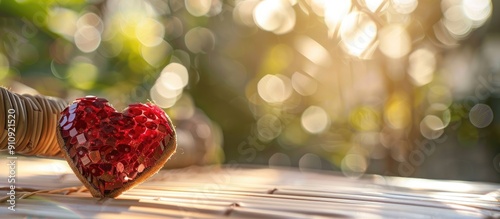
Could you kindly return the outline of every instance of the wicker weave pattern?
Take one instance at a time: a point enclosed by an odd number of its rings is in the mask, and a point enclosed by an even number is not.
[[[26,155],[49,156],[47,157],[61,156],[55,133],[60,113],[67,105],[65,101],[59,98],[36,95],[35,96],[26,94],[21,95],[12,92],[4,88],[0,87],[0,123],[3,129],[0,133],[0,151],[7,151],[8,143],[8,132],[7,123],[8,111],[15,111],[14,117],[10,117],[15,120],[15,147],[16,154]]]

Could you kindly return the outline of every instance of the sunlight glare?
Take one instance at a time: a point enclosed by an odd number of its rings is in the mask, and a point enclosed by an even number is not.
[[[392,5],[396,12],[400,13],[401,14],[409,14],[413,12],[417,7],[418,5],[418,1],[416,0],[392,0]]]
[[[397,24],[393,24],[384,27],[379,34],[380,43],[379,48],[383,54],[390,58],[397,59],[402,57],[408,54],[411,50],[411,37],[402,25]]]
[[[443,12],[443,19],[442,21],[448,32],[452,34],[455,38],[460,39],[466,37],[472,30],[472,26],[473,24],[471,20],[467,18],[462,7],[459,5],[455,5],[450,7]]]
[[[462,9],[464,13],[465,16],[473,22],[473,26],[476,27],[483,25],[486,20],[491,16],[492,10],[492,5],[491,0],[463,0],[462,3]]]
[[[292,6],[288,0],[263,0],[254,8],[253,15],[254,20],[258,27],[264,30],[278,34],[282,34],[287,33],[291,31],[295,25],[296,19],[296,15],[294,10]]]
[[[350,12],[352,5],[352,4],[351,0],[337,0],[333,1],[327,1],[324,6],[325,8],[324,20],[330,32],[333,32],[337,30],[340,25],[343,18]]]
[[[312,62],[317,65],[325,67],[329,67],[331,63],[331,57],[329,53],[325,47],[324,47],[319,43],[313,39],[309,37],[305,36],[298,36],[295,41],[294,45],[298,52],[304,56]]]
[[[385,1],[386,0],[363,0],[363,1],[365,5],[370,11],[374,13],[378,11],[376,10],[381,10],[380,7],[384,7]]]
[[[325,3],[328,1],[326,0],[310,0],[309,3],[310,6],[312,10],[316,15],[320,16],[324,16],[325,10]]]
[[[406,178],[394,177],[385,179],[389,181],[389,184],[400,187],[415,190],[438,190],[446,192],[466,193],[474,190],[474,186],[470,184],[464,182],[456,181],[441,181],[425,179],[413,178]]]
[[[363,55],[374,42],[376,38],[377,34],[377,26],[373,20],[369,16],[362,12],[352,12],[343,19],[340,28],[340,37],[342,41],[342,45],[344,50],[348,53],[355,56],[362,57]]]

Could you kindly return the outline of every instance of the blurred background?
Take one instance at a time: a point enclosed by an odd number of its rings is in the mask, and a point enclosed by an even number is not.
[[[320,169],[340,171],[346,176],[356,178],[370,173],[387,175],[500,182],[500,12],[494,6],[500,2],[488,0],[187,0],[47,0],[0,0],[0,84],[20,93],[37,93],[64,98],[69,101],[77,97],[95,95],[107,98],[119,110],[134,102],[152,101],[162,107],[173,119],[178,131],[179,148],[169,167],[180,167],[192,164],[251,164],[298,167],[302,170]]]

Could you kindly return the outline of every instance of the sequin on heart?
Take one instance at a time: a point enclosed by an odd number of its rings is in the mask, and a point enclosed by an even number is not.
[[[106,99],[90,96],[83,98],[79,98],[62,112],[59,127],[60,136],[64,142],[63,149],[67,152],[78,171],[92,186],[104,196],[137,178],[149,168],[161,157],[165,149],[164,139],[173,138],[173,131],[162,109],[153,104],[132,104],[121,113],[116,112]]]

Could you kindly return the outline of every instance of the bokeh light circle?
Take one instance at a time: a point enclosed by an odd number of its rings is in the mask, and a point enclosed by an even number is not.
[[[289,0],[263,0],[256,5],[253,12],[253,17],[256,25],[262,29],[268,31],[273,32],[277,34],[283,34],[288,32],[292,30],[295,25],[295,21],[296,17],[295,12],[292,7]]]
[[[341,164],[341,170],[344,175],[351,178],[358,178],[362,176],[366,171],[368,167],[368,163],[366,157],[362,156],[364,155],[356,154],[352,153],[345,156]]]
[[[269,167],[273,168],[280,167],[286,167],[291,166],[291,161],[289,156],[283,153],[274,153],[269,159],[268,163]]]
[[[493,122],[494,115],[493,111],[489,105],[483,104],[479,103],[481,104],[477,104],[473,107],[471,109],[469,113],[469,119],[470,121],[475,127],[480,128],[484,128],[491,124],[492,120]]]
[[[307,153],[302,156],[299,161],[299,169],[302,171],[307,171],[313,169],[321,169],[322,167],[321,159],[318,155],[311,153]]]
[[[433,115],[426,115],[420,124],[420,131],[422,135],[423,136],[428,139],[436,139],[440,137],[444,132],[445,125],[441,118],[437,116]]]
[[[281,75],[272,75],[268,74],[260,79],[257,85],[259,96],[264,100],[269,103],[280,103],[284,101],[289,98],[292,92],[291,84],[290,80],[286,77]]]
[[[280,119],[276,116],[271,114],[267,114],[263,116],[257,121],[257,131],[259,139],[263,141],[264,142],[268,142],[272,140],[278,136],[281,133],[282,129],[282,125]]]
[[[330,120],[328,115],[324,109],[318,106],[309,106],[303,113],[301,117],[301,123],[303,128],[308,132],[312,134],[318,134],[326,130],[330,124]]]

